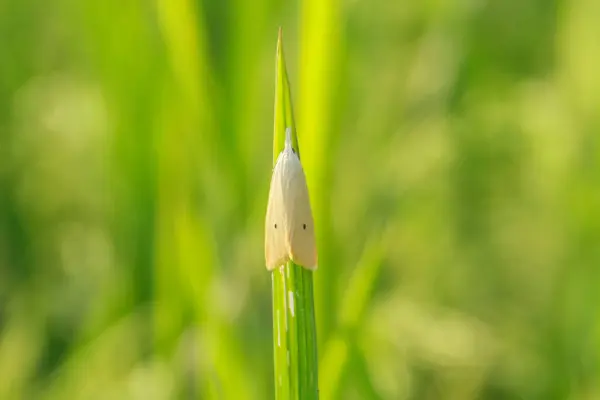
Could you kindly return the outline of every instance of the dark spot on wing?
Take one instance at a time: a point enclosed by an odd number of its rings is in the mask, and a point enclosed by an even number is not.
[[[274,228],[277,229],[277,224],[274,224]]]
[[[303,224],[303,229],[306,230],[306,224]]]

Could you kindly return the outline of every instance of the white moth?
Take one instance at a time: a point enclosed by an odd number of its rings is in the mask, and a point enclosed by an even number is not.
[[[285,147],[278,157],[274,167],[271,182],[266,216],[265,237],[265,248],[266,266],[268,270],[272,270],[286,263],[290,260],[299,265],[312,270],[317,270],[317,254],[315,244],[314,227],[305,175],[299,158],[292,146],[291,133],[291,128],[286,128],[286,134]]]

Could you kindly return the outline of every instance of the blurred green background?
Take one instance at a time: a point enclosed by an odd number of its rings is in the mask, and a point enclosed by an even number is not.
[[[318,231],[319,267],[315,278],[321,398],[327,399],[600,399],[600,215],[600,2],[596,0],[497,0],[421,1],[313,0],[290,2],[275,0],[164,0],[150,1],[2,0],[0,8],[0,399],[268,399],[273,397],[271,278],[264,265],[263,229],[272,159],[274,72],[277,29],[282,25],[300,142]]]

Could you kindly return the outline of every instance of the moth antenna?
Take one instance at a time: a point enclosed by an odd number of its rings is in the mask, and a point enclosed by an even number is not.
[[[292,140],[292,129],[291,127],[287,127],[286,130],[285,147],[288,148],[293,149]]]

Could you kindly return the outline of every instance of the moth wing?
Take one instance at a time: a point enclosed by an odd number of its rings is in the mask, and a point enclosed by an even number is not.
[[[285,216],[287,216],[286,233],[287,244],[289,249],[289,257],[297,264],[309,269],[313,270],[317,269],[317,253],[315,243],[314,224],[306,180],[304,172],[298,156],[290,150],[285,158],[283,180],[284,188],[283,192],[284,198],[284,204],[286,208]]]
[[[285,234],[286,229],[285,212],[282,181],[282,174],[283,170],[281,156],[276,163],[271,181],[267,209],[265,227],[265,250],[266,266],[268,270],[272,270],[286,263],[289,259],[288,250],[286,245]]]

